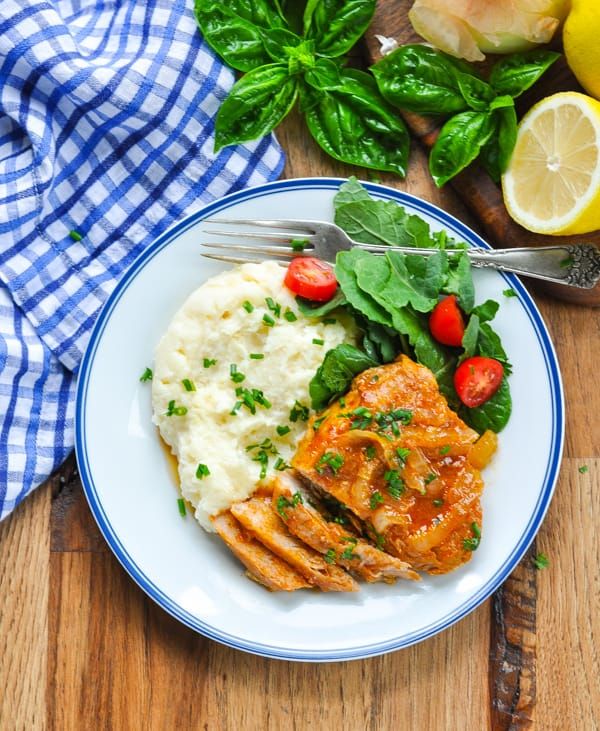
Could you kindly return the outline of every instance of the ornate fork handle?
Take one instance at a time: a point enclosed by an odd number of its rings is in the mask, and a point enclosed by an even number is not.
[[[469,253],[473,266],[484,268],[500,268],[504,270],[548,281],[582,288],[591,289],[600,281],[600,248],[590,244],[576,244],[544,247],[520,248],[501,250],[488,250],[480,249],[470,250]]]

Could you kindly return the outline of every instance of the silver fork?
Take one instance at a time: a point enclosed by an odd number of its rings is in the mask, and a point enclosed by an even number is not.
[[[231,253],[202,253],[206,258],[233,263],[259,262],[267,259],[286,264],[293,258],[311,256],[333,263],[337,252],[357,247],[375,254],[382,254],[391,251],[428,256],[436,253],[438,249],[368,244],[352,240],[339,226],[328,222],[308,220],[205,219],[204,223],[274,229],[270,232],[215,229],[203,231],[212,235],[261,241],[266,243],[251,245],[236,243],[213,242],[201,243],[206,249]],[[600,248],[591,244],[563,244],[555,246],[503,249],[470,248],[466,250],[473,266],[480,268],[491,268],[579,288],[592,289],[600,280]],[[447,254],[453,255],[464,250],[447,249]]]

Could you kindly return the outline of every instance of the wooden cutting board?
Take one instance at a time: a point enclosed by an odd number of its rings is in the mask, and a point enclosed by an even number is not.
[[[581,242],[600,244],[600,231],[578,237],[559,237],[534,234],[525,230],[510,218],[503,203],[501,190],[479,166],[473,165],[449,182],[478,221],[490,244],[497,248]],[[380,46],[377,35],[394,38],[400,45],[424,41],[414,31],[408,17],[408,11],[412,5],[412,0],[379,0],[374,19],[365,37],[368,57],[371,62],[381,59]],[[574,90],[583,91],[570,71],[562,57],[530,91],[523,95],[518,104],[519,117],[538,100],[559,91]],[[536,283],[540,288],[554,296],[574,303],[600,306],[600,284],[592,290],[580,290],[566,286]],[[409,113],[402,113],[413,137],[428,149],[432,146],[437,136],[438,126],[434,120]],[[556,42],[557,50],[561,50],[559,38]]]

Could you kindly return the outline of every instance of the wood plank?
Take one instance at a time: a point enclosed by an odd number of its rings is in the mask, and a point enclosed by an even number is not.
[[[598,578],[600,555],[597,526],[600,519],[600,458],[565,459],[552,505],[538,538],[538,548],[549,557],[550,567],[538,573],[539,621],[537,630],[539,637],[538,660],[540,670],[538,678],[538,702],[535,715],[536,725],[539,729],[568,729],[572,731],[589,731],[600,728],[600,659],[598,641],[600,634],[600,584]],[[590,471],[582,475],[578,468],[585,464]]]
[[[0,729],[44,729],[46,713],[46,698],[45,693],[48,640],[47,633],[49,530],[51,483],[26,500],[0,526]]]

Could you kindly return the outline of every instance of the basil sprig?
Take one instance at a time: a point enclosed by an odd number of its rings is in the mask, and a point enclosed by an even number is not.
[[[391,171],[405,176],[409,151],[409,139],[407,129],[395,110],[383,98],[373,78],[369,74],[344,67],[344,56],[364,33],[375,10],[376,0],[288,0],[219,0],[196,0],[195,9],[197,20],[205,39],[227,64],[245,73],[234,86],[217,113],[215,133],[215,150],[261,137],[273,130],[287,115],[298,98],[310,132],[316,141],[330,156],[347,163],[382,171]]]
[[[427,46],[415,44],[409,44],[398,49],[382,59],[371,68],[379,89],[384,98],[395,107],[425,115],[451,115],[442,128],[430,154],[429,168],[436,185],[441,186],[479,157],[482,164],[494,180],[499,181],[501,175],[506,169],[516,141],[517,127],[514,99],[532,86],[560,55],[551,51],[537,50],[505,56],[493,66],[487,81],[480,78],[474,67]]]

